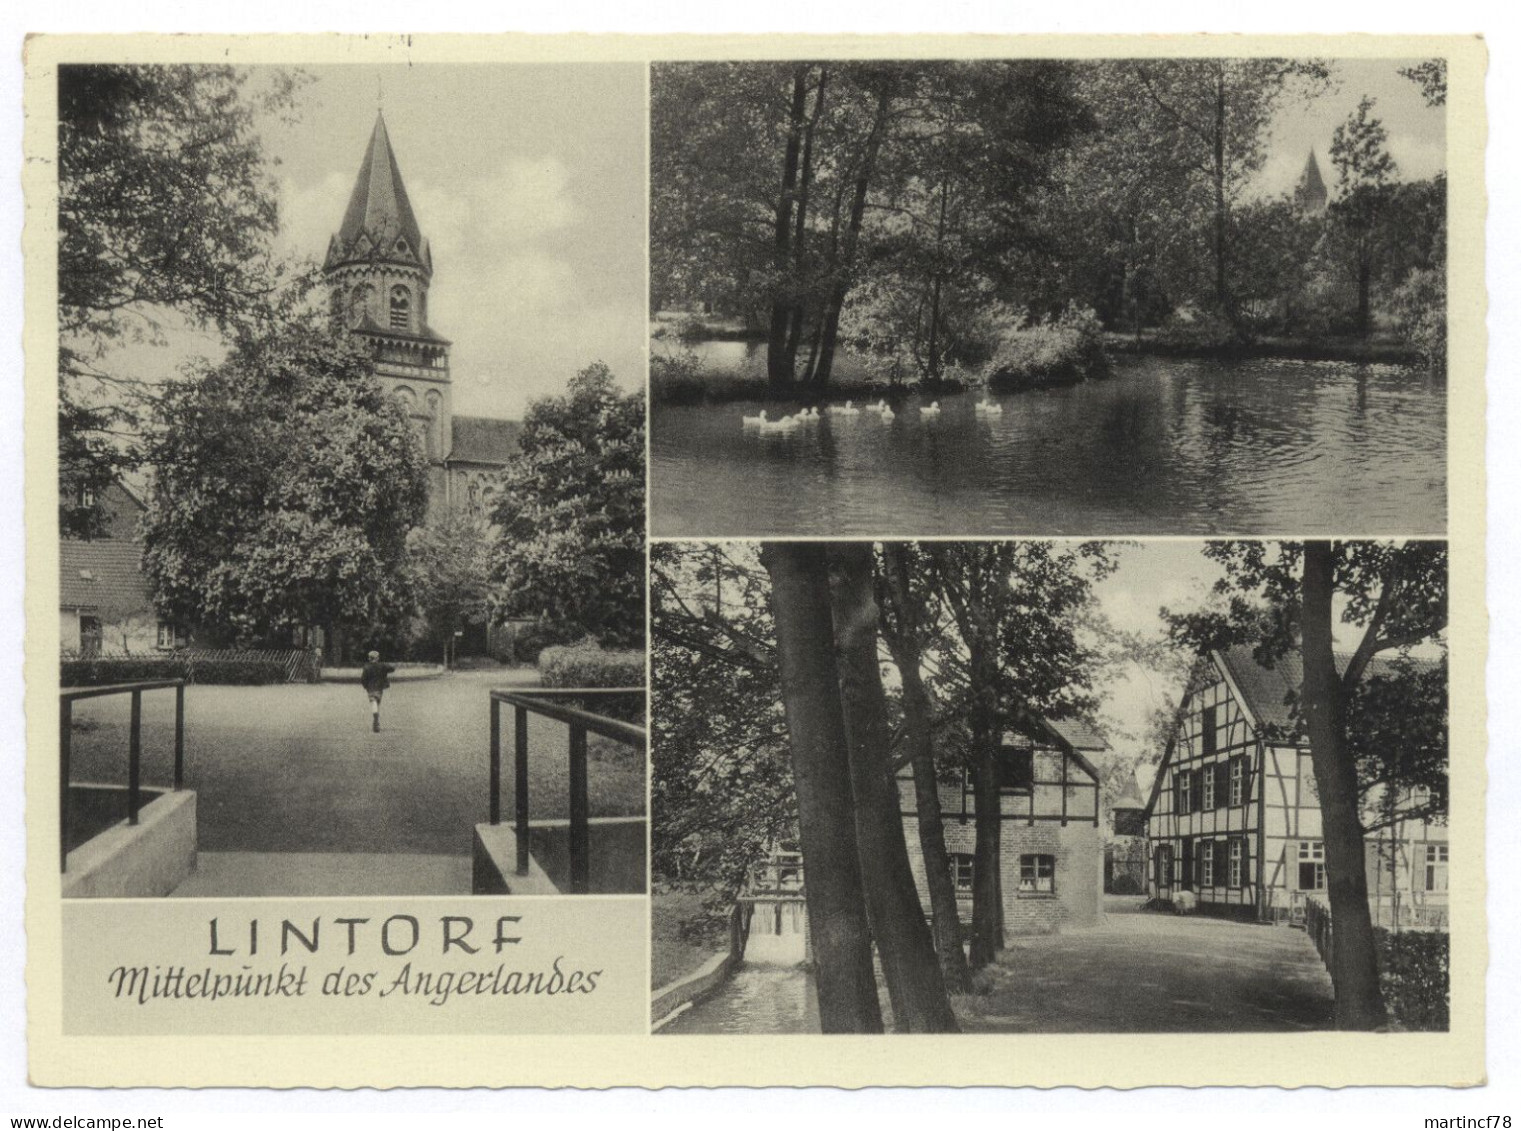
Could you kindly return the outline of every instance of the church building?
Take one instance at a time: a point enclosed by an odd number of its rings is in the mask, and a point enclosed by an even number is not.
[[[484,516],[494,500],[499,472],[517,451],[520,422],[454,413],[448,339],[429,326],[427,297],[434,272],[431,251],[410,203],[382,116],[378,116],[338,233],[330,239],[323,267],[333,314],[373,348],[379,381],[404,404],[428,459],[429,518],[464,510]]]

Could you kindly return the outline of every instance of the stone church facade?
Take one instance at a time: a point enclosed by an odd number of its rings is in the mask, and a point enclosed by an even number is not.
[[[485,516],[494,501],[501,470],[518,449],[519,421],[457,414],[453,411],[449,340],[432,328],[428,320],[428,294],[433,275],[431,249],[412,208],[382,115],[378,117],[338,232],[329,241],[323,267],[333,314],[373,348],[379,381],[404,404],[428,461],[429,518],[463,510]]]

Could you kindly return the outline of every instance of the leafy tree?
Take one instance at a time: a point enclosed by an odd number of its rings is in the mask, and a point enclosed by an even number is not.
[[[256,642],[304,625],[377,634],[394,629],[411,609],[405,578],[407,532],[423,519],[426,503],[424,460],[401,409],[374,379],[371,358],[354,340],[309,320],[238,340],[225,361],[163,392],[144,453],[156,473],[143,524],[143,567],[157,606],[167,619],[199,626],[213,636]]]
[[[1092,597],[1091,584],[1113,569],[1105,543],[1088,543],[1073,547],[1041,542],[966,542],[926,545],[935,590],[957,628],[957,643],[940,659],[944,675],[956,688],[957,710],[966,717],[970,735],[964,760],[973,784],[976,833],[972,925],[969,960],[974,969],[989,963],[1003,945],[1002,898],[1000,887],[1001,806],[996,757],[1003,729],[1029,724],[1035,716],[1059,719],[1091,711],[1098,658],[1079,630]]]
[[[1399,73],[1417,84],[1427,105],[1433,107],[1445,105],[1447,89],[1447,65],[1444,57],[1424,61],[1411,67],[1399,69]]]
[[[607,367],[597,362],[570,379],[565,396],[545,398],[528,408],[520,440],[520,453],[508,464],[492,518],[498,532],[491,554],[492,607],[497,617],[536,615],[551,633],[567,640],[593,634],[606,647],[643,647],[645,632],[644,563],[644,394],[620,394]]]
[[[684,883],[713,892],[715,904],[727,908],[741,891],[749,869],[775,847],[796,841],[797,811],[775,651],[769,580],[750,545],[657,543],[651,547],[652,775],[652,869],[665,882]]]
[[[488,613],[490,586],[490,534],[483,521],[465,512],[451,512],[441,519],[413,529],[407,538],[409,582],[419,609],[440,644],[445,665],[453,664],[455,633],[468,624],[479,623]]]
[[[224,331],[250,327],[276,300],[283,273],[270,259],[268,244],[277,226],[276,193],[254,125],[261,114],[290,114],[299,76],[275,71],[272,83],[252,91],[246,69],[209,65],[162,66],[89,64],[61,66],[58,78],[58,259],[60,524],[64,534],[87,535],[98,531],[99,512],[79,500],[100,494],[117,473],[135,462],[131,444],[159,391],[121,372],[110,353],[124,343],[161,341],[165,325],[177,322]]]
[[[1337,171],[1338,197],[1329,210],[1350,262],[1357,289],[1357,329],[1360,336],[1367,337],[1371,324],[1371,289],[1380,260],[1392,235],[1387,224],[1391,201],[1391,187],[1397,168],[1387,149],[1388,134],[1380,120],[1371,116],[1374,100],[1365,96],[1348,119],[1336,127],[1330,149],[1331,162]]]
[[[1215,592],[1228,602],[1225,609],[1180,616],[1165,612],[1176,638],[1201,650],[1227,642],[1251,642],[1258,661],[1270,665],[1296,649],[1303,662],[1303,681],[1293,705],[1310,747],[1323,825],[1328,893],[1337,934],[1332,966],[1338,1029],[1372,1029],[1385,1022],[1367,888],[1364,815],[1370,765],[1397,777],[1378,784],[1395,790],[1419,788],[1445,775],[1433,766],[1444,751],[1416,751],[1412,744],[1431,739],[1436,723],[1428,714],[1446,682],[1389,684],[1414,646],[1440,641],[1447,622],[1447,552],[1444,543],[1312,542],[1302,543],[1207,543],[1205,553],[1226,568]],[[1339,620],[1356,634],[1352,651],[1339,658],[1332,648],[1339,604]],[[1410,756],[1394,759],[1374,747],[1396,733]],[[1374,661],[1389,652],[1398,660],[1381,674]]]
[[[1126,60],[1116,64],[1131,81],[1129,95],[1147,112],[1141,135],[1170,167],[1186,172],[1187,196],[1178,202],[1183,215],[1202,211],[1207,214],[1211,287],[1208,297],[1215,311],[1228,319],[1239,332],[1243,328],[1233,281],[1232,230],[1234,213],[1251,179],[1265,160],[1269,127],[1279,106],[1292,92],[1309,96],[1325,88],[1330,71],[1323,61],[1267,58]]]

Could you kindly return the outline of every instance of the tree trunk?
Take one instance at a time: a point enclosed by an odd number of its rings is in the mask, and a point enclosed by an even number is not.
[[[893,93],[892,85],[885,82],[878,94],[876,110],[855,181],[851,211],[839,260],[835,265],[835,277],[830,296],[823,315],[818,354],[810,380],[817,386],[827,385],[831,375],[840,315],[849,286],[864,217],[864,210],[876,161],[886,129]]]
[[[906,548],[900,543],[884,544],[886,591],[894,612],[895,631],[885,634],[901,678],[907,744],[911,753],[919,840],[932,910],[932,930],[946,988],[952,994],[971,993],[970,975],[962,945],[958,903],[945,838],[931,734],[931,702],[922,677],[922,627],[919,604],[912,591]]]
[[[1369,336],[1371,325],[1371,285],[1372,265],[1368,257],[1362,257],[1358,266],[1358,302],[1357,321],[1359,337],[1365,339]]]
[[[804,122],[807,64],[801,64],[794,68],[789,132],[785,149],[782,180],[774,215],[772,267],[774,274],[767,348],[768,380],[773,387],[787,387],[793,383],[794,374],[787,350],[788,333],[797,301],[791,269],[791,242],[793,207],[796,195],[799,158]]]
[[[815,965],[822,1033],[879,1033],[883,1031],[853,823],[847,819],[854,807],[831,624],[828,571],[822,544],[764,543],[759,557],[770,578],[784,710],[788,727],[805,872],[805,893]]]
[[[1223,314],[1235,325],[1235,314],[1229,294],[1227,275],[1227,207],[1225,188],[1225,152],[1226,107],[1224,70],[1222,65],[1216,76],[1215,113],[1213,140],[1214,222],[1214,259],[1216,300]]]
[[[1327,883],[1335,941],[1331,965],[1337,1029],[1370,1031],[1387,1023],[1380,989],[1375,939],[1369,908],[1363,830],[1361,822],[1356,764],[1345,744],[1345,699],[1333,652],[1334,553],[1329,541],[1310,541],[1304,545],[1302,656],[1304,670],[1302,699],[1321,811]]]
[[[958,1032],[910,866],[902,820],[903,805],[889,756],[890,738],[878,654],[879,611],[874,596],[872,548],[868,542],[832,543],[828,554],[832,584],[832,605],[855,810],[855,827],[871,926],[893,1001],[896,1032]]]
[[[797,205],[793,222],[792,255],[800,284],[808,279],[806,227],[812,185],[813,157],[813,145],[816,128],[824,109],[829,73],[828,68],[821,65],[811,114],[804,129]],[[786,365],[789,373],[796,373],[796,358],[805,322],[805,300],[800,294],[793,304],[786,335]]]
[[[981,666],[974,651],[973,670],[972,744],[975,840],[973,906],[969,961],[973,970],[980,969],[993,961],[1003,944],[1000,872],[1001,866],[1001,800],[997,772],[998,735],[991,700],[993,693],[990,684],[978,689],[977,669]]]

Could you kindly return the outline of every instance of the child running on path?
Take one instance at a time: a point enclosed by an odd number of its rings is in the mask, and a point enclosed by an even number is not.
[[[379,714],[381,701],[384,690],[389,686],[388,675],[395,671],[394,666],[380,662],[380,654],[376,651],[371,651],[361,673],[361,683],[369,698],[372,711],[373,732],[380,732]]]

